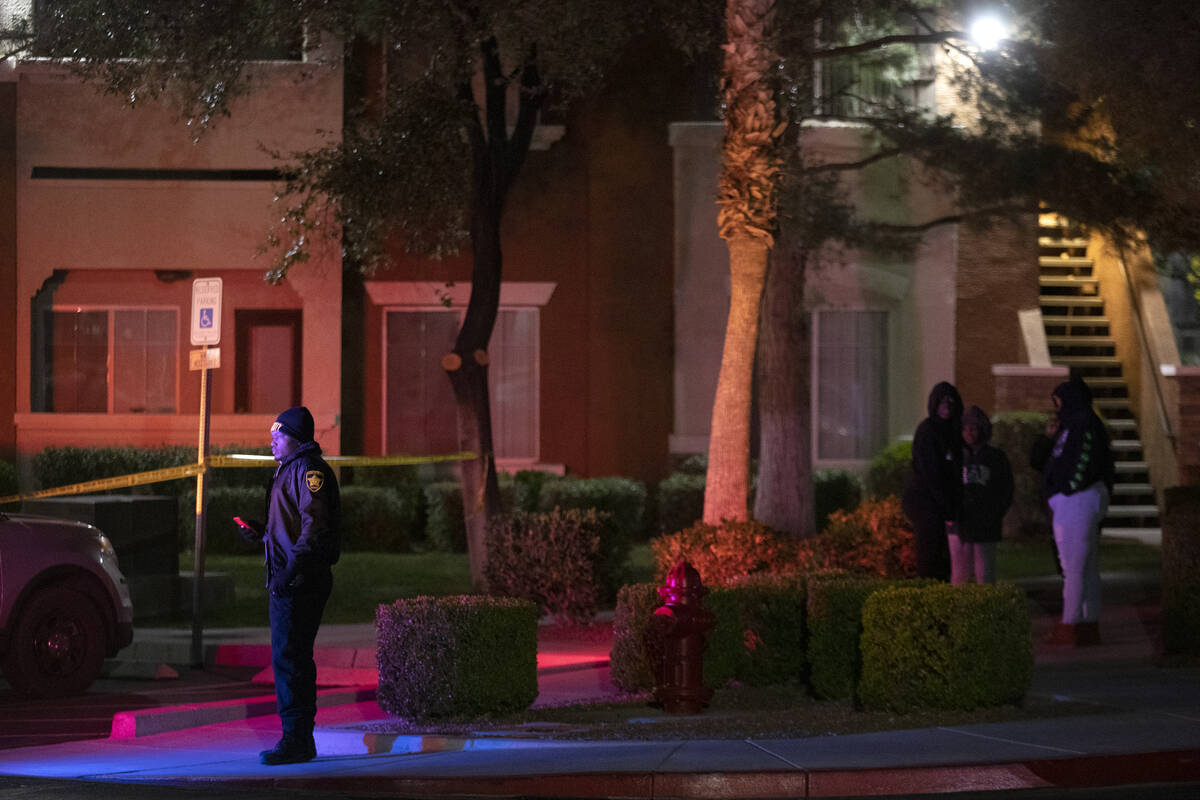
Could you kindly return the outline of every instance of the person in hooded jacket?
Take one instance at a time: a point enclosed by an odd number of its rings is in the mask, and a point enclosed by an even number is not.
[[[1030,462],[1043,472],[1043,490],[1051,511],[1054,538],[1063,575],[1063,606],[1061,620],[1048,639],[1048,643],[1075,646],[1100,643],[1099,620],[1101,596],[1098,556],[1100,525],[1106,514],[1115,477],[1114,463],[1105,425],[1092,408],[1090,391],[1082,380],[1074,379],[1057,386],[1051,396],[1057,411],[1057,424],[1050,423],[1046,435],[1036,440]]]
[[[962,510],[957,532],[948,536],[951,562],[951,583],[955,585],[970,583],[993,583],[995,578],[996,547],[1001,538],[1003,519],[1013,500],[1014,484],[1011,465],[1005,453],[990,444],[992,425],[986,413],[977,406],[973,405],[964,412],[962,420],[963,456],[962,476],[963,488]]]
[[[956,533],[962,505],[962,447],[961,430],[962,400],[956,388],[948,382],[939,382],[931,391],[928,401],[928,417],[920,423],[913,436],[912,479],[904,494],[903,505],[905,513],[914,527],[918,576],[948,581],[951,576],[948,535]]]
[[[267,523],[237,521],[246,540],[263,543],[267,568],[273,673],[283,736],[273,748],[259,753],[262,764],[273,765],[307,762],[317,757],[313,732],[316,710],[316,668],[313,655],[315,639],[332,586],[332,565],[339,560],[341,535],[340,493],[336,477],[321,455],[321,448],[314,440],[314,421],[307,408],[301,406],[284,410],[270,428],[271,448],[278,465],[268,490]]]

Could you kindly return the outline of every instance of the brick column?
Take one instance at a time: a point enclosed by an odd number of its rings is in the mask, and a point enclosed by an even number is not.
[[[1176,367],[1173,379],[1176,383],[1178,391],[1178,427],[1176,431],[1176,455],[1181,485],[1200,486],[1200,367]]]
[[[1037,367],[1021,364],[993,364],[991,369],[995,388],[993,414],[1009,411],[1048,411],[1052,408],[1051,393],[1058,384],[1068,379],[1069,371],[1066,366]]]

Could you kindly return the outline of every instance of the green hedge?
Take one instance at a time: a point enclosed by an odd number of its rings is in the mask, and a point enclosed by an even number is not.
[[[1164,512],[1162,522],[1162,606],[1164,646],[1167,653],[1200,655],[1200,487],[1182,486],[1167,489],[1164,495]]]
[[[1009,537],[1042,537],[1049,538],[1052,534],[1049,515],[1042,497],[1042,475],[1029,464],[1029,455],[1036,438],[1043,433],[1047,414],[1035,412],[1003,412],[992,419],[993,429],[992,444],[1005,452],[1012,466],[1014,485],[1014,497],[1012,506],[1004,520],[1004,536]]]
[[[459,596],[439,598],[419,597],[379,606],[376,612],[378,683],[377,702],[384,711],[398,717],[417,719],[520,711],[530,706],[537,696],[537,610],[534,604],[524,600],[478,596]]]
[[[234,487],[215,487],[209,487],[206,514],[206,534],[205,551],[210,554],[237,555],[262,554],[262,545],[250,545],[241,536],[232,518],[239,515],[244,519],[265,522],[266,493],[264,488]],[[195,491],[193,482],[193,488],[183,493],[179,505],[179,552],[185,552],[194,549],[195,539]]]
[[[657,655],[648,636],[653,611],[663,603],[653,582],[624,585],[618,592],[614,614],[612,648],[610,654],[610,676],[614,685],[627,692],[649,691],[654,687]]]
[[[825,529],[830,514],[839,511],[850,511],[856,508],[862,500],[863,491],[861,482],[855,474],[846,470],[828,469],[814,472],[814,511],[816,530],[821,531]]]
[[[414,504],[413,496],[402,497],[397,490],[387,487],[361,486],[341,487],[341,504],[343,528],[343,549],[351,551],[374,552],[410,552],[413,539],[420,537],[421,508]]]
[[[763,575],[749,578],[737,585],[715,588],[705,599],[705,604],[715,615],[716,623],[709,635],[704,662],[705,683],[716,688],[730,681],[759,686],[804,683],[806,669],[805,646],[805,579],[799,575],[781,576]]]
[[[690,527],[702,518],[706,479],[704,474],[696,474],[684,472],[674,472],[657,485],[657,512],[659,527],[662,533],[671,534]]]
[[[431,548],[438,551],[463,553],[467,548],[461,486],[458,481],[450,482],[429,483],[424,489],[426,515],[425,538]]]
[[[6,461],[0,460],[0,496],[14,495],[19,494],[18,474],[14,465]]]
[[[910,480],[911,473],[912,441],[898,441],[878,453],[870,460],[865,480],[868,497],[881,498],[891,495],[901,497]]]
[[[901,712],[926,709],[964,710],[1020,703],[1031,683],[1033,662],[1028,603],[1024,593],[1012,584],[954,586],[891,587],[872,593],[863,603],[862,666],[859,695],[865,708]]]
[[[613,477],[604,478],[548,480],[542,485],[539,500],[540,510],[549,511],[555,508],[584,510],[593,509],[611,515],[611,520],[601,539],[597,559],[597,572],[600,582],[601,602],[612,602],[624,580],[629,555],[634,541],[644,537],[644,520],[646,497],[646,485],[632,479]]]
[[[516,512],[499,516],[491,521],[488,528],[486,573],[489,590],[495,594],[524,598],[538,604],[541,610],[565,622],[587,625],[594,621],[600,589],[598,557],[600,542],[604,535],[608,516],[591,509],[585,511],[556,509],[545,513]]]

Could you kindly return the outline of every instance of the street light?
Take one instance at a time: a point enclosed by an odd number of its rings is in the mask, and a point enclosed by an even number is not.
[[[986,13],[976,18],[969,26],[969,38],[982,50],[987,51],[997,49],[1002,41],[1010,35],[1010,26],[996,14]]]

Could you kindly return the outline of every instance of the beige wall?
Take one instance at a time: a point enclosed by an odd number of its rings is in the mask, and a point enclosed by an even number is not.
[[[213,443],[264,442],[270,419],[232,414],[235,309],[300,307],[304,313],[302,401],[312,409],[327,452],[338,451],[340,329],[341,262],[337,245],[321,248],[279,288],[262,281],[269,258],[255,256],[271,223],[282,214],[273,206],[275,187],[271,183],[195,180],[33,179],[34,167],[248,170],[278,167],[265,150],[296,151],[320,144],[319,129],[338,135],[341,126],[342,80],[341,69],[293,63],[254,64],[257,90],[233,103],[232,115],[198,138],[170,107],[150,104],[132,108],[48,64],[25,63],[5,75],[16,87],[17,254],[17,446],[23,459],[49,444],[189,444],[197,442],[199,373],[188,371],[190,290],[193,277],[223,277],[222,367],[214,372]],[[61,269],[68,273],[55,301],[86,303],[151,303],[177,307],[180,311],[179,412],[174,415],[90,415],[30,413],[30,302],[48,277]],[[176,283],[155,279],[155,270],[183,271],[187,274]],[[311,77],[300,79],[301,70],[311,70]]]

